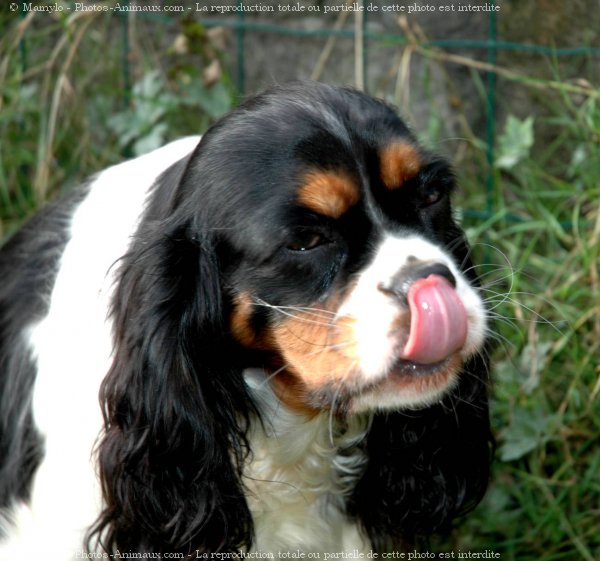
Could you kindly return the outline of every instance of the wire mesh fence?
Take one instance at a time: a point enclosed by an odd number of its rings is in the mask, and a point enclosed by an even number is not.
[[[371,46],[379,44],[393,45],[400,49],[408,46],[415,38],[400,30],[395,33],[374,31],[369,28],[369,17],[384,6],[395,6],[395,14],[406,14],[415,3],[374,3],[370,0],[348,0],[334,5],[339,9],[346,8],[346,15],[351,15],[354,21],[347,22],[349,18],[340,18],[333,26],[313,29],[263,20],[249,19],[248,14],[260,15],[256,2],[247,0],[232,0],[221,5],[222,10],[217,10],[217,17],[204,15],[200,21],[207,28],[225,28],[233,31],[235,39],[235,74],[237,90],[241,96],[247,91],[246,67],[252,63],[252,55],[245,47],[247,37],[255,32],[277,36],[334,41],[339,37],[354,42],[355,70],[355,85],[369,93],[370,87],[369,51]],[[494,0],[484,5],[487,22],[487,38],[436,39],[426,40],[419,45],[422,49],[444,51],[451,59],[453,51],[485,52],[484,60],[473,59],[474,67],[485,73],[485,134],[487,170],[485,177],[486,202],[484,211],[467,210],[467,214],[484,219],[490,218],[494,212],[494,173],[497,104],[496,95],[496,77],[507,71],[497,66],[498,53],[502,51],[555,58],[584,57],[600,59],[600,48],[589,45],[565,47],[499,40],[497,22],[500,8]],[[128,55],[127,25],[132,12],[123,12],[123,96],[126,104],[130,97],[131,82],[130,59]],[[278,11],[309,7],[306,3],[287,4],[283,2],[276,5]],[[163,14],[154,18],[167,24],[172,18]],[[568,88],[568,84],[560,84],[561,88]],[[318,70],[313,77],[320,77]],[[336,25],[344,20],[347,24]],[[221,17],[228,13],[230,17]]]
[[[176,26],[182,18],[195,18],[204,29],[230,29],[234,42],[231,73],[238,95],[242,95],[248,91],[248,68],[255,63],[253,59],[256,53],[247,48],[248,40],[256,35],[307,40],[324,41],[325,45],[310,77],[327,79],[323,72],[327,58],[332,56],[330,47],[339,39],[353,44],[354,85],[368,92],[372,90],[373,75],[371,51],[382,45],[400,50],[410,48],[417,49],[444,64],[463,64],[480,73],[482,80],[486,171],[484,179],[486,198],[483,211],[467,210],[470,215],[487,220],[494,212],[494,163],[496,155],[497,117],[497,77],[507,77],[535,88],[536,78],[497,64],[500,53],[514,53],[556,59],[588,59],[600,62],[600,47],[585,45],[564,47],[502,40],[498,32],[500,3],[495,0],[477,6],[481,16],[487,19],[487,28],[483,37],[439,38],[418,37],[408,28],[397,27],[394,32],[378,30],[369,24],[384,8],[394,8],[394,16],[404,16],[424,6],[441,9],[441,4],[363,0],[339,0],[332,2],[313,0],[309,2],[237,0],[220,0],[183,3],[169,0],[155,4],[160,10],[147,11],[138,9],[146,4],[126,0],[117,4],[121,8],[109,14],[119,28],[120,57],[112,63],[120,68],[120,95],[123,107],[130,106],[136,63],[132,50],[129,30],[135,18],[143,18],[156,27]],[[294,10],[313,11],[321,17],[325,11],[337,10],[339,17],[327,20],[326,26],[300,25],[302,18],[292,19],[271,18],[267,8],[283,14]],[[28,34],[24,33],[20,40],[20,59],[24,76],[31,65]],[[565,92],[598,95],[588,87],[557,80],[555,88]],[[31,15],[25,3],[18,13],[23,20]],[[66,3],[70,12],[75,3]],[[472,5],[458,3],[458,7]]]

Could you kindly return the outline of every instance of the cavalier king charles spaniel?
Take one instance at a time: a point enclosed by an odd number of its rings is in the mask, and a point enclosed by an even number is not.
[[[241,104],[200,137],[186,138],[106,170],[38,214],[6,243],[0,254],[0,559],[10,560],[96,558],[110,554],[193,558],[228,552],[237,556],[392,551],[451,528],[451,520],[476,506],[486,490],[493,444],[488,419],[488,330],[485,309],[466,239],[454,220],[449,200],[455,183],[448,163],[422,147],[390,106],[356,91],[307,82],[275,87]]]

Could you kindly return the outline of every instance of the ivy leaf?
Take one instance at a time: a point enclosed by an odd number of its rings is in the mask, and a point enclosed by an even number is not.
[[[530,151],[534,141],[534,133],[533,128],[534,120],[531,116],[523,120],[521,120],[516,117],[509,115],[507,119],[503,133],[499,136],[497,155],[495,165],[500,169],[510,170],[529,157]]]
[[[540,407],[533,410],[518,408],[514,413],[510,426],[503,431],[502,439],[502,444],[500,448],[500,457],[502,461],[507,462],[516,460],[521,458],[527,454],[545,445],[551,439],[554,432],[555,432],[558,420],[558,415],[544,412]]]

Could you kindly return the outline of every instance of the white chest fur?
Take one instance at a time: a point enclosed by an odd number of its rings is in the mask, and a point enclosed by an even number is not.
[[[286,409],[271,392],[262,372],[246,373],[246,378],[260,404],[260,409],[264,416],[264,427],[257,423],[250,436],[252,455],[245,473],[248,501],[254,520],[256,537],[253,547],[257,552],[293,553],[299,550],[303,552],[339,552],[368,551],[367,541],[361,536],[355,523],[346,516],[344,507],[345,501],[365,466],[366,458],[356,445],[365,437],[369,421],[366,417],[357,418],[344,425],[325,412],[309,419]]]

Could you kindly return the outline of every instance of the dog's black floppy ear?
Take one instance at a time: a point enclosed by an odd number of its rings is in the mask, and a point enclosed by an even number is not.
[[[453,519],[465,513],[478,504],[485,492],[488,482],[493,445],[488,416],[487,383],[487,365],[484,357],[478,355],[467,364],[457,387],[443,402],[422,410],[376,415],[367,439],[368,468],[355,489],[349,505],[350,512],[359,519],[375,550],[383,550],[390,547],[412,547],[430,534],[448,530]]]
[[[253,528],[241,481],[242,466],[248,450],[246,432],[252,407],[242,376],[241,367],[236,366],[224,322],[221,282],[218,261],[212,239],[192,228],[193,218],[186,215],[186,210],[163,202],[150,207],[142,221],[131,249],[121,265],[115,288],[112,312],[115,339],[114,362],[101,390],[106,428],[98,452],[105,507],[90,538],[99,539],[106,550],[190,553],[196,550],[211,552],[237,549],[250,544]],[[160,179],[156,189],[174,175],[167,173]]]

